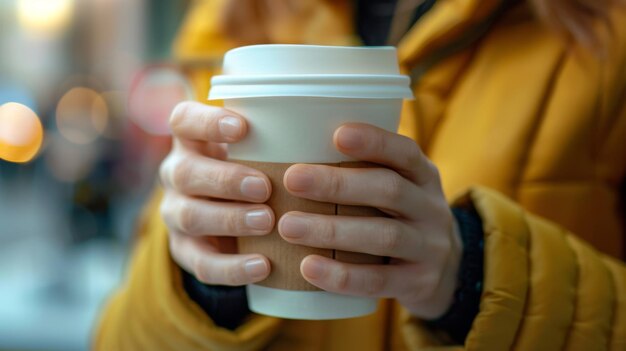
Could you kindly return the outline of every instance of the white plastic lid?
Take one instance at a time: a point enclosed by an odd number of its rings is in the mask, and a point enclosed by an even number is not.
[[[223,74],[212,78],[209,100],[260,97],[295,96],[383,99],[393,99],[412,98],[409,76],[399,74],[396,51],[395,47],[353,47],[294,45],[256,45],[238,48],[228,51],[224,57]]]

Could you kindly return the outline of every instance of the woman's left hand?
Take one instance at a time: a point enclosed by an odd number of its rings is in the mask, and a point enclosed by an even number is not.
[[[431,319],[441,316],[451,305],[456,284],[462,249],[453,216],[442,191],[438,170],[411,139],[365,124],[346,124],[336,130],[334,137],[335,146],[341,152],[357,159],[383,165],[389,168],[340,168],[327,166],[298,164],[289,168],[284,177],[284,185],[292,195],[324,202],[375,207],[389,214],[390,218],[330,216],[290,211],[280,219],[278,226],[281,236],[290,243],[315,247],[358,252],[391,257],[390,264],[378,265],[350,264],[315,255],[308,256],[301,262],[301,273],[308,282],[324,290],[346,295],[395,298],[416,317]]]

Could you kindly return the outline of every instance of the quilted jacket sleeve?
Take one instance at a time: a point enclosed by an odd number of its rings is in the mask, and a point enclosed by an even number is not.
[[[459,205],[473,204],[483,220],[485,239],[485,278],[480,310],[467,337],[465,350],[626,350],[626,267],[621,263],[598,252],[572,234],[555,224],[527,212],[513,202],[496,192],[483,188],[475,188],[455,202]],[[404,331],[405,339],[411,344],[410,349],[420,349],[434,346],[432,335],[424,331],[419,322],[409,320]]]
[[[184,291],[178,266],[171,260],[168,249],[167,231],[164,224],[157,214],[162,192],[157,191],[146,209],[133,254],[127,281],[110,301],[102,317],[93,342],[94,350],[231,350],[255,350],[263,348],[275,335],[282,323],[279,319],[251,314],[250,319],[236,330],[232,331],[216,326],[206,315],[187,295]]]

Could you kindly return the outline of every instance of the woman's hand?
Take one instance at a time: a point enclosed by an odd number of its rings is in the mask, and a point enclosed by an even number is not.
[[[349,295],[395,298],[415,316],[423,318],[436,318],[443,314],[452,303],[462,249],[454,219],[442,191],[438,170],[423,154],[415,142],[408,138],[365,124],[348,124],[339,128],[334,134],[334,143],[338,150],[357,159],[380,164],[390,168],[351,169],[317,165],[295,165],[289,168],[284,177],[284,185],[292,195],[324,202],[375,207],[389,214],[392,218],[373,218],[330,216],[290,211],[279,220],[278,228],[281,235],[287,242],[315,247],[366,253],[393,258],[389,265],[364,265],[344,263],[316,255],[307,256],[301,263],[301,272],[306,280],[324,290]]]
[[[171,152],[161,165],[160,176],[165,192],[161,207],[162,216],[168,226],[171,255],[178,264],[204,283],[218,285],[244,285],[265,279],[270,271],[270,263],[266,257],[256,254],[237,254],[235,237],[263,235],[270,232],[275,223],[273,211],[263,203],[270,197],[271,184],[264,174],[254,169],[224,161],[226,157],[225,143],[236,142],[246,136],[247,128],[244,118],[228,110],[192,102],[184,102],[175,107],[169,123],[174,136],[174,144]]]

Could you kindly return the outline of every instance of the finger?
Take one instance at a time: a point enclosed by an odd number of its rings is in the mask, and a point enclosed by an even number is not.
[[[248,236],[263,235],[269,233],[274,225],[274,213],[267,205],[219,202],[202,199],[198,199],[182,196],[172,192],[166,192],[161,205],[161,215],[170,230],[194,236],[212,235],[217,236]]]
[[[200,281],[207,284],[218,285],[240,286],[260,281],[266,278],[270,272],[270,264],[268,259],[262,255],[254,254],[223,254],[218,252],[203,238],[190,236],[172,231],[169,236],[170,240],[170,249],[172,256],[177,263],[184,269],[195,276]]]
[[[313,247],[366,253],[381,256],[386,256],[415,261],[420,258],[424,245],[424,237],[406,224],[398,220],[387,218],[374,218],[339,216],[329,216],[299,212],[289,212],[282,217],[278,224],[278,229],[281,236],[290,243]]]
[[[218,107],[206,105],[197,102],[189,101],[178,103],[171,115],[169,123],[174,136],[181,138],[200,141],[223,142],[234,142],[239,140],[244,137],[247,131],[247,125],[245,119],[241,116],[231,111]]]
[[[390,169],[376,168],[342,168],[319,165],[296,164],[290,167],[284,175],[284,186],[293,195],[318,201],[350,205],[359,205],[375,207],[393,215],[398,215],[415,219],[421,210],[426,209],[428,196],[420,188]]]
[[[343,263],[329,258],[315,255],[311,255],[304,258],[301,264],[300,269],[303,276],[310,283],[326,291],[353,296],[376,297],[388,297],[395,298],[401,296],[407,288],[407,272],[402,265],[372,265]]]
[[[265,174],[255,169],[238,164],[228,162],[200,156],[195,154],[181,154],[173,153],[167,157],[161,165],[160,172],[160,177],[164,185],[168,188],[172,188],[181,193],[189,195],[213,197],[222,199],[237,200],[252,202],[265,202],[271,194],[271,183]]]
[[[417,184],[427,184],[433,182],[439,183],[439,177],[437,169],[423,153],[417,144],[410,138],[366,124],[356,123],[349,123],[342,126],[334,132],[334,143],[340,152],[358,159],[386,165],[396,170],[406,178]]]

